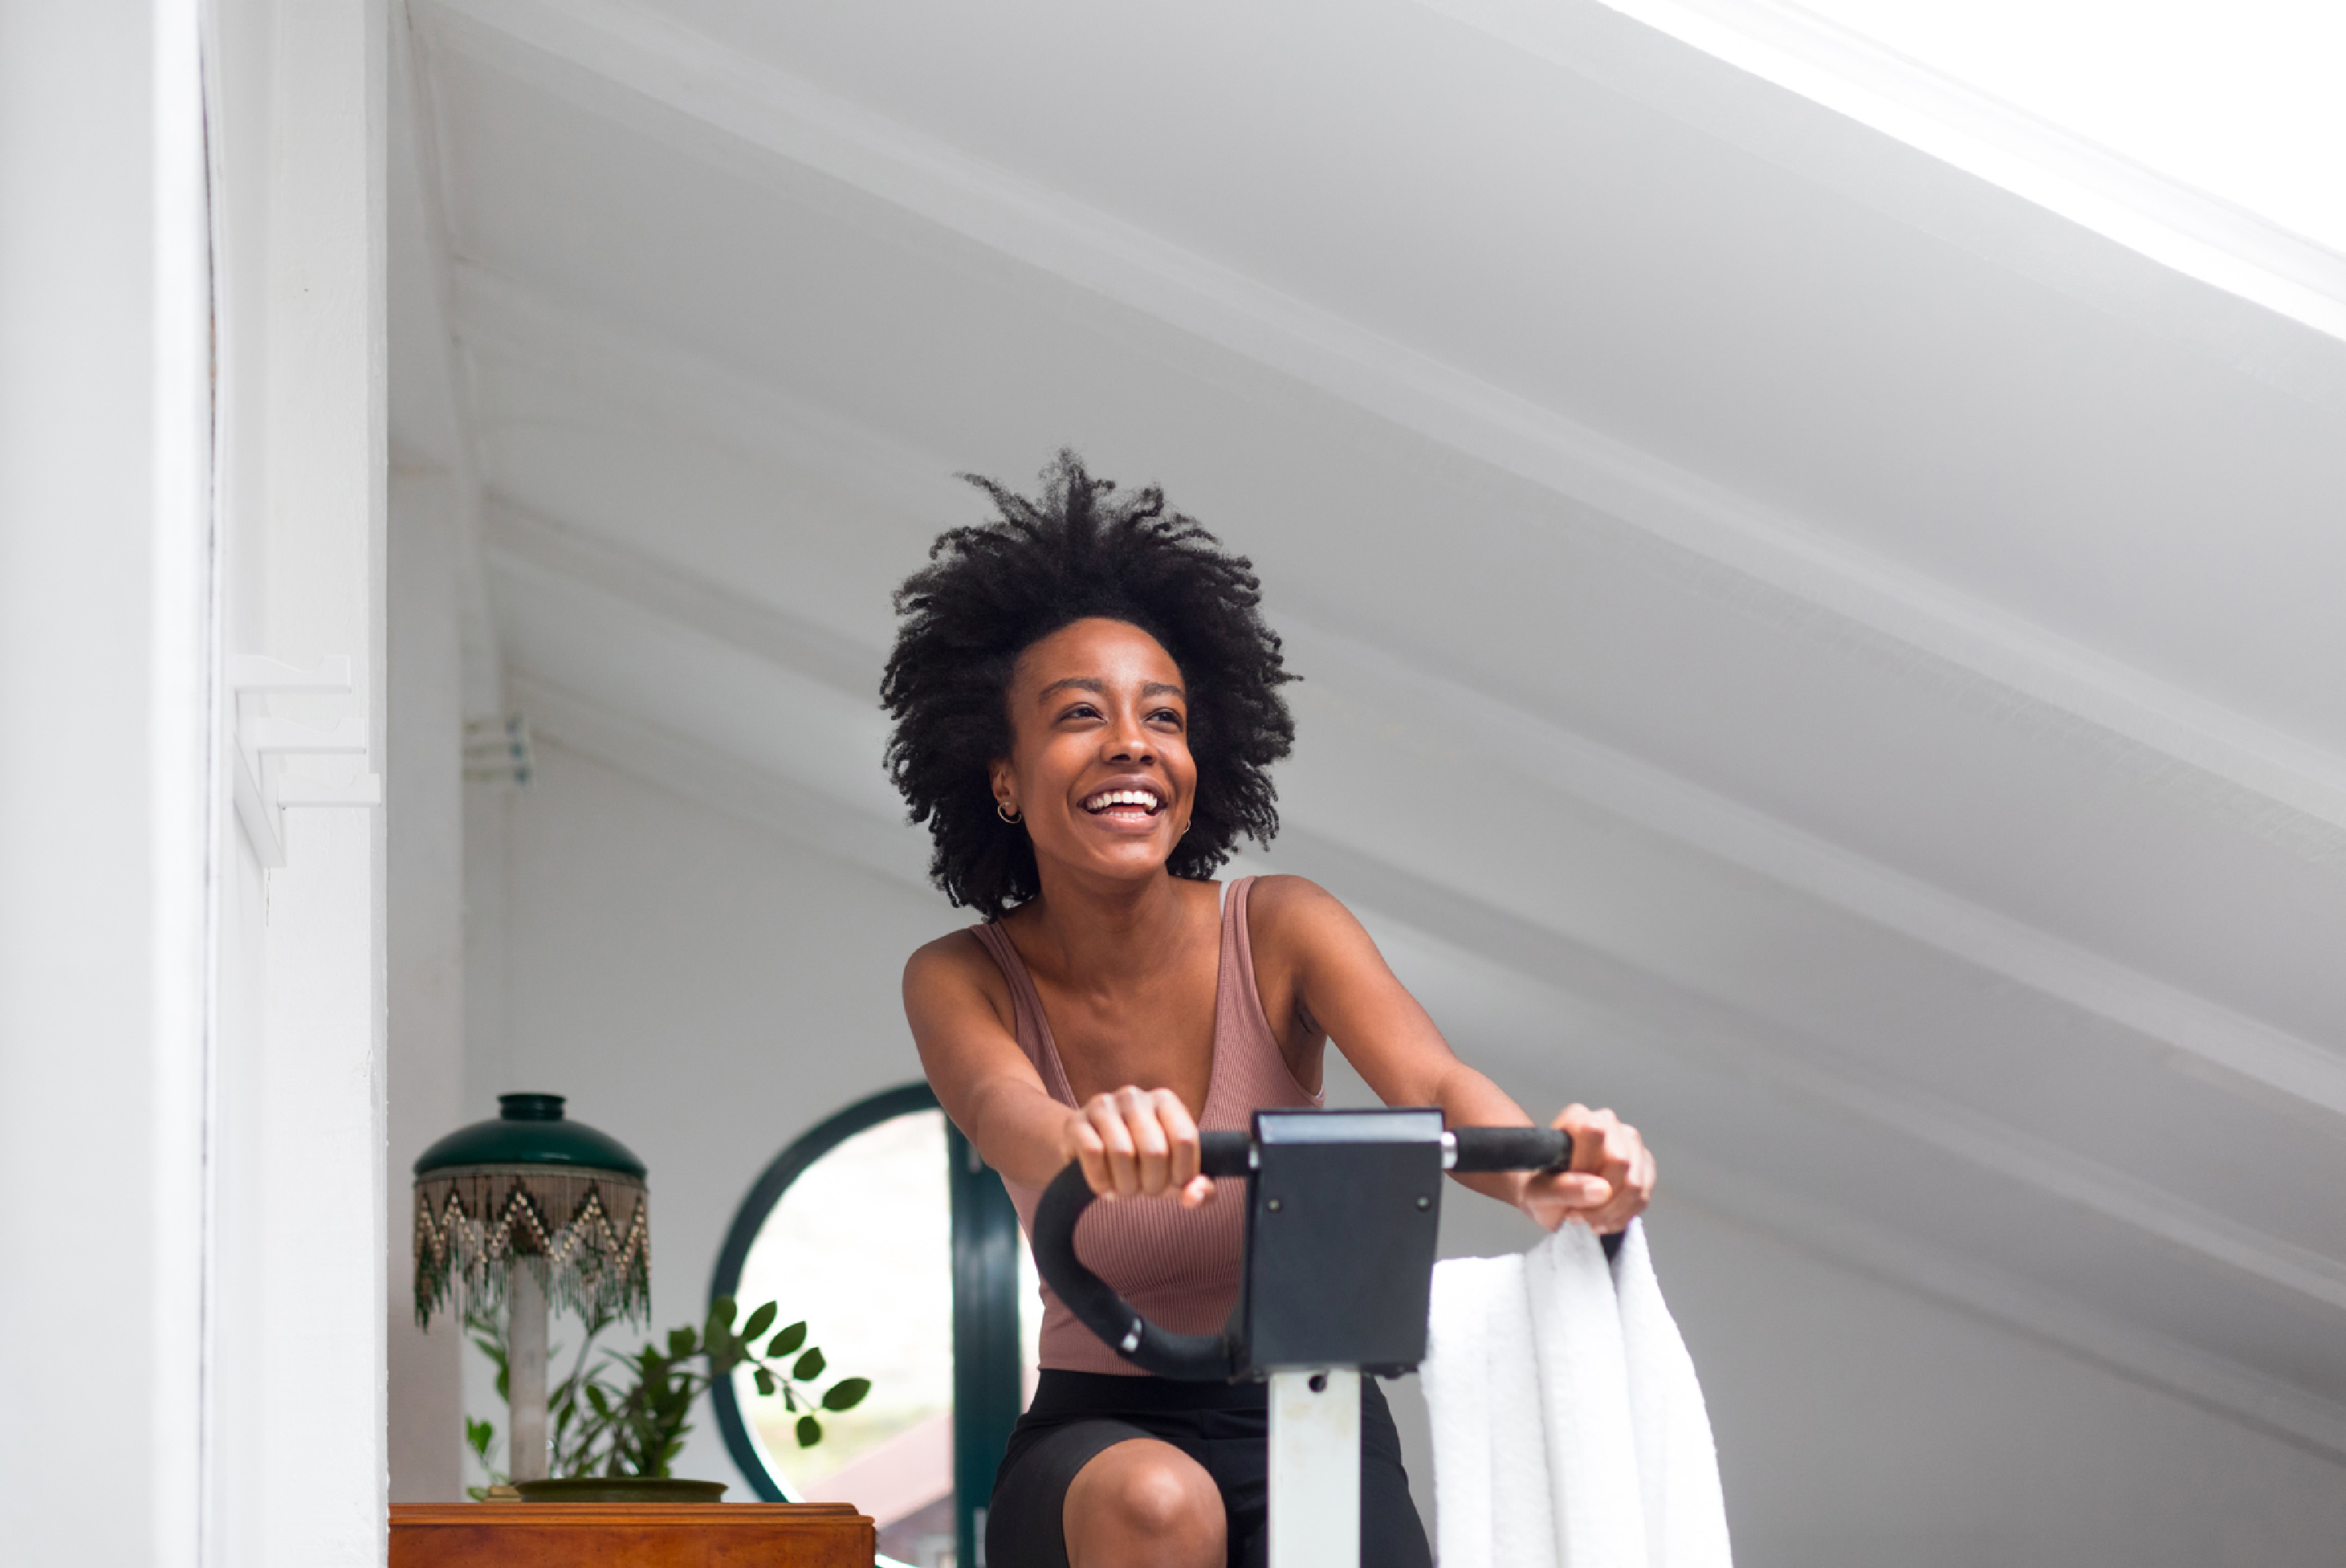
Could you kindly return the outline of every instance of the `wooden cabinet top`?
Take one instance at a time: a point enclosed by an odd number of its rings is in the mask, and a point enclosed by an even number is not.
[[[448,1505],[393,1505],[391,1510],[391,1568],[872,1568],[876,1544],[873,1520],[847,1504],[686,1503],[680,1504],[498,1502]]]

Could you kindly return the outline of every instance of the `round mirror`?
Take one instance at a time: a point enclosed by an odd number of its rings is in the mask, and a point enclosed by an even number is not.
[[[967,1431],[971,1411],[956,1411],[956,1312],[964,1345],[975,1322],[1009,1326],[1016,1342],[995,1348],[1015,1404],[1032,1381],[1038,1313],[1017,1308],[1032,1298],[1034,1272],[1021,1239],[1016,1270],[1001,1278],[955,1278],[955,1225],[991,1212],[954,1187],[982,1176],[1003,1213],[1008,1201],[948,1124],[924,1085],[910,1085],[849,1106],[782,1151],[742,1207],[720,1259],[713,1295],[731,1295],[745,1313],[768,1299],[779,1303],[778,1324],[807,1323],[807,1343],[822,1350],[821,1384],[844,1375],[870,1379],[870,1394],[847,1412],[815,1411],[823,1434],[812,1446],[798,1441],[803,1402],[760,1393],[748,1369],[713,1392],[728,1447],[755,1491],[772,1501],[849,1502],[877,1521],[881,1560],[927,1568],[954,1563],[969,1528],[968,1509],[956,1507],[956,1440],[975,1451],[1007,1434]],[[988,1475],[961,1478],[974,1491],[991,1482]]]
[[[807,1501],[853,1502],[878,1518],[903,1519],[925,1505],[951,1506],[953,1410],[951,1236],[943,1114],[930,1109],[896,1117],[849,1137],[806,1169],[775,1204],[751,1247],[736,1293],[744,1308],[770,1299],[781,1304],[780,1322],[804,1320],[831,1374],[868,1377],[872,1390],[857,1409],[818,1417],[824,1432],[819,1444],[801,1448],[795,1434],[800,1414],[779,1395],[759,1396],[747,1369],[736,1373],[736,1392],[769,1469],[783,1490]],[[952,1534],[949,1512],[936,1533]]]

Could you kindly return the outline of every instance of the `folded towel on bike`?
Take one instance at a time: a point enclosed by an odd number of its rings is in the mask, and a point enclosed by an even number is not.
[[[1572,1223],[1520,1256],[1446,1260],[1433,1270],[1428,1352],[1421,1371],[1433,1434],[1438,1563],[1454,1568],[1730,1568],[1730,1553],[1710,1429],[1695,1370],[1654,1275],[1641,1220],[1634,1221],[1611,1261],[1587,1227]]]

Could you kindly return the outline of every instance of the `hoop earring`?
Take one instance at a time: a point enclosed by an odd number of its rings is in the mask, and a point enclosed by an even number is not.
[[[1022,820],[1022,815],[1008,810],[1006,802],[996,800],[996,815],[1005,823],[1015,825]]]

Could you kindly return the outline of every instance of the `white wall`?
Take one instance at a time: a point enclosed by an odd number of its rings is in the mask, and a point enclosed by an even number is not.
[[[219,1020],[212,1112],[207,1561],[258,1568],[380,1559],[385,1549],[384,832],[382,811],[370,805],[290,807],[281,813],[283,865],[268,868],[235,814],[222,805],[217,820]],[[222,0],[208,59],[217,88],[209,122],[219,260],[220,651],[306,667],[346,657],[355,684],[349,695],[249,698],[250,711],[314,726],[355,719],[368,755],[265,763],[263,771],[338,783],[380,772],[386,748],[383,180],[384,15],[380,0]]]
[[[898,998],[901,966],[914,946],[965,921],[944,901],[736,821],[541,738],[534,786],[474,801],[502,819],[505,908],[502,1042],[489,1040],[476,1013],[466,1107],[473,1117],[494,1115],[496,1092],[534,1089],[568,1095],[570,1114],[619,1138],[649,1166],[655,1329],[662,1330],[702,1317],[716,1255],[735,1209],[761,1167],[794,1136],[852,1099],[919,1076]],[[746,1495],[704,1406],[676,1473],[729,1481]],[[476,945],[467,963],[473,995],[493,987],[496,956]],[[474,837],[483,860],[500,858],[494,826]]]
[[[1747,1568],[2122,1563],[2139,1568],[2334,1564],[2346,1532],[2346,1469],[1947,1305],[1860,1275],[1685,1201],[1664,1200],[1652,1219],[1658,1268],[1706,1380],[1740,1561]],[[549,744],[535,789],[505,798],[506,1058],[470,1086],[474,1115],[502,1087],[568,1092],[576,1114],[627,1141],[652,1167],[656,1313],[662,1327],[698,1314],[722,1229],[760,1165],[816,1116],[917,1070],[897,1009],[897,968],[912,945],[960,921],[940,899],[867,873]],[[1532,1237],[1526,1223],[1460,1190],[1446,1202],[1444,1249],[1454,1255],[1519,1247]],[[1428,1489],[1422,1406],[1406,1382],[1393,1395],[1421,1497]],[[678,1472],[732,1478],[706,1416]],[[1570,1086],[1515,1074],[1510,1090],[1550,1111]],[[1337,1098],[1364,1093],[1335,1076]]]
[[[193,24],[148,4],[0,5],[0,1553],[12,1562],[160,1563],[192,1561],[197,1492],[206,705],[202,374],[202,179]]]
[[[354,719],[363,750],[381,756],[382,481],[380,5],[224,0],[219,5],[11,5],[0,11],[0,1186],[5,1188],[0,1537],[10,1563],[308,1564],[382,1555],[381,821],[367,805],[286,811],[283,868],[265,872],[228,805],[237,707],[219,687],[223,655],[349,657],[359,685],[326,713],[311,698],[279,717]]]

